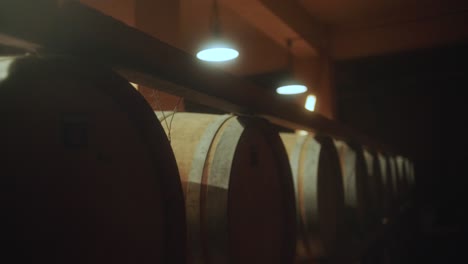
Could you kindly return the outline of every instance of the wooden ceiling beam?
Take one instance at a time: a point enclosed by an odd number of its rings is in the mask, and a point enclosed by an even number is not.
[[[288,24],[264,5],[261,1],[243,0],[221,0],[220,2],[225,6],[235,12],[240,17],[249,23],[254,28],[266,35],[277,44],[286,49],[287,47],[286,39],[297,39],[292,48],[292,52],[296,55],[302,57],[314,57],[318,56],[318,51],[316,46],[302,39],[298,33]]]
[[[305,8],[296,1],[274,0],[259,0],[262,4],[277,16],[296,32],[298,33],[299,37],[303,39],[311,45],[321,52],[326,51],[329,44],[328,27],[310,15]]]

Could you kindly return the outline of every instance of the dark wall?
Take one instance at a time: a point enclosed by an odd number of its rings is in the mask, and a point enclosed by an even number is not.
[[[338,120],[372,137],[394,146],[413,159],[416,163],[419,198],[439,203],[459,211],[464,204],[464,192],[468,178],[465,172],[465,154],[468,150],[466,142],[468,135],[464,127],[468,114],[466,93],[468,89],[468,42],[455,45],[390,55],[337,62],[335,66],[338,107]]]
[[[465,255],[462,245],[468,234],[467,223],[468,174],[466,168],[468,164],[468,134],[465,128],[468,112],[468,42],[457,45],[377,57],[372,57],[335,63],[338,106],[338,120],[374,138],[394,146],[415,161],[417,185],[413,211],[403,227],[393,232],[399,236],[395,243],[398,247],[396,263],[442,263]]]

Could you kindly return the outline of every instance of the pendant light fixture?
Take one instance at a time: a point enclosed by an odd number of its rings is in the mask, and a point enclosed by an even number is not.
[[[218,3],[217,0],[213,0],[213,11],[211,23],[211,27],[213,38],[203,45],[196,55],[198,59],[205,61],[214,62],[221,62],[233,60],[239,56],[239,52],[226,41],[222,39],[221,34]]]
[[[306,99],[305,106],[304,104],[305,109],[306,109],[312,112],[315,110],[316,102],[317,100],[315,95],[311,94],[309,94]]]
[[[280,94],[286,95],[299,94],[306,92],[308,90],[306,86],[293,78],[293,56],[291,52],[292,43],[292,39],[287,38],[286,44],[287,42],[288,54],[288,70],[287,79],[283,80],[281,84],[276,90],[277,93]]]

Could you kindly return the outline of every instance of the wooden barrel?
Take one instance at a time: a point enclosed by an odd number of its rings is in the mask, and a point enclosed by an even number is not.
[[[410,162],[409,158],[405,157],[403,159],[403,166],[404,174],[403,172],[404,177],[403,181],[404,185],[405,193],[407,197],[408,198],[409,198],[411,190],[410,175]]]
[[[364,149],[364,155],[366,162],[366,166],[368,171],[369,179],[368,177],[369,187],[369,193],[370,195],[369,200],[372,204],[371,208],[373,211],[372,215],[373,219],[373,226],[376,226],[380,224],[384,215],[384,207],[385,209],[383,193],[382,172],[381,165],[380,165],[378,152],[371,149]]]
[[[293,133],[281,133],[281,137],[288,153],[293,175],[296,197],[296,205],[298,217],[298,235],[297,252],[298,260],[314,258],[322,258],[331,256],[341,249],[341,245],[344,241],[346,226],[344,218],[344,193],[338,154],[331,138],[327,136],[310,135],[297,135]]]
[[[378,155],[381,170],[382,182],[383,197],[384,213],[384,218],[389,218],[392,214],[394,202],[393,203],[394,192],[393,187],[392,170],[391,159],[389,155],[381,152]]]
[[[395,155],[388,155],[389,166],[390,170],[390,174],[391,184],[388,186],[391,188],[392,202],[392,210],[396,210],[397,207],[398,209],[399,203],[399,192],[400,192],[398,184],[398,170],[397,166],[396,157]]]
[[[410,178],[409,176],[410,182],[410,184],[413,188],[416,184],[416,173],[414,168],[414,164],[411,160],[410,163]]]
[[[154,118],[153,111],[127,81],[108,69],[70,58],[25,56],[0,59],[0,119],[3,126],[0,130],[1,176],[2,239],[9,242],[3,248],[3,259],[15,259],[17,263],[181,263],[186,262],[183,248],[185,244],[185,220],[183,195],[174,156],[162,127]]]
[[[294,261],[295,237],[295,217],[294,194],[291,171],[288,162],[286,153],[276,130],[265,120],[257,118],[194,113],[171,113],[157,112],[157,116],[165,128],[175,154],[185,195],[190,259],[190,263],[279,263],[286,264]]]
[[[349,232],[354,242],[358,243],[365,238],[368,233],[372,220],[372,213],[369,190],[369,177],[367,169],[362,146],[358,144],[352,144],[339,140],[334,140],[340,160],[344,187],[344,195],[346,212],[345,216],[350,228]]]
[[[406,178],[405,176],[408,186],[408,193],[410,193],[413,191],[415,184],[415,174],[414,165],[412,161],[410,159],[406,158],[405,161],[406,166],[405,168],[406,174]]]
[[[406,177],[405,172],[406,174],[405,165],[405,160],[403,156],[399,155],[395,156],[395,161],[397,169],[397,179],[396,184],[397,182],[398,197],[399,203],[403,203],[406,198],[407,190],[405,180],[406,182]]]

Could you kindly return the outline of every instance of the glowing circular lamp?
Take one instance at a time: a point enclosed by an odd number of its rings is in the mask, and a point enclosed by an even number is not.
[[[200,51],[196,54],[197,58],[204,61],[213,62],[220,62],[233,60],[239,56],[239,52],[233,48],[220,46],[212,46],[214,47],[209,47]]]
[[[276,91],[278,94],[289,95],[295,94],[299,94],[303,93],[307,91],[307,87],[303,85],[297,84],[288,84],[290,85],[285,85],[277,88]]]

